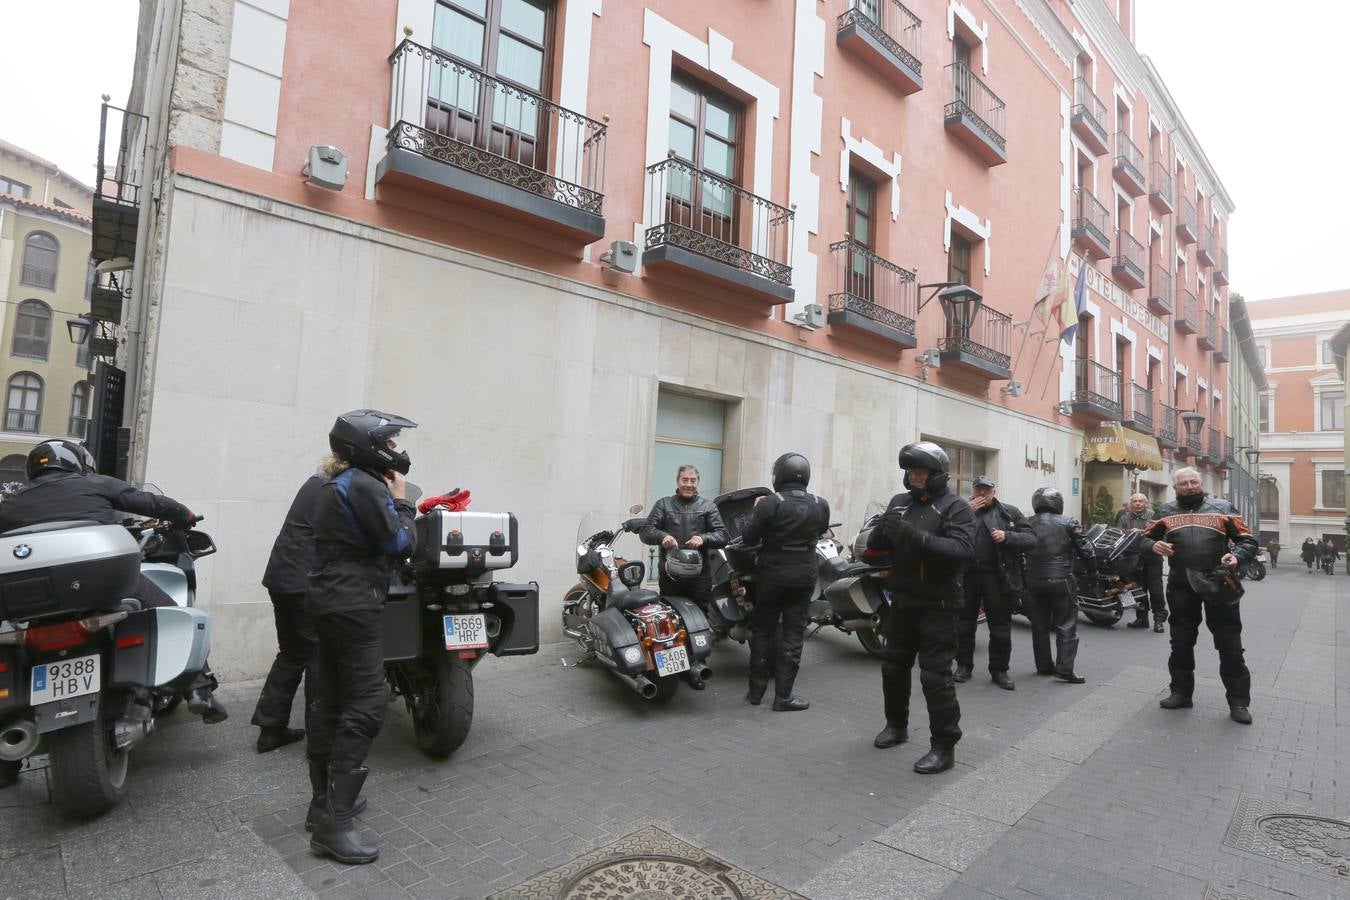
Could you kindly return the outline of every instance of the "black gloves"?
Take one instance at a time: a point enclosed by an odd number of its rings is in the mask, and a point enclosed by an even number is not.
[[[907,521],[903,517],[904,509],[899,507],[892,507],[885,512],[880,521],[880,527],[882,531],[897,547],[905,544],[918,542],[920,533]]]

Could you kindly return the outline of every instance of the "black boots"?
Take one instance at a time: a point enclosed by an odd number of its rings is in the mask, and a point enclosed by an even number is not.
[[[208,724],[216,724],[224,721],[229,717],[226,709],[214,696],[213,691],[203,688],[197,688],[189,692],[187,699],[187,705],[190,712],[201,717]]]
[[[358,795],[369,770],[363,766],[344,774],[333,772],[326,762],[309,759],[308,764],[313,797],[307,814],[305,826],[306,830],[314,833],[311,843],[311,850],[349,864],[372,863],[378,856],[378,848],[364,844],[355,831],[353,818],[366,810],[367,801]]]
[[[958,665],[952,680],[958,683],[964,683],[969,681],[973,674],[973,667],[970,666]]]
[[[951,769],[954,765],[954,748],[950,747],[933,746],[928,753],[914,764],[914,771],[919,774],[934,774]]]
[[[1056,672],[1053,677],[1059,682],[1071,684],[1081,684],[1085,683],[1085,678],[1073,673],[1060,673]]]
[[[1015,684],[1006,671],[1001,672],[991,672],[991,681],[1000,688],[1009,691],[1015,690]]]
[[[1235,722],[1241,724],[1248,725],[1252,724],[1253,719],[1247,706],[1232,704],[1230,707],[1230,718]]]
[[[802,711],[808,709],[810,705],[808,701],[794,696],[784,698],[775,698],[772,707],[773,711]]]
[[[766,686],[751,684],[748,689],[746,696],[747,703],[757,706],[761,704],[763,696],[766,690]]]
[[[1133,621],[1127,623],[1127,628],[1134,629],[1148,628],[1149,624],[1146,616],[1142,618],[1137,618]]]
[[[1165,709],[1173,710],[1193,707],[1193,702],[1190,696],[1188,696],[1173,692],[1166,698],[1160,701],[1160,706]]]
[[[886,727],[874,738],[874,746],[881,749],[889,748],[907,742],[908,738],[907,727],[903,725],[895,724],[888,721]]]
[[[1155,620],[1153,627],[1153,631],[1160,634],[1165,632],[1165,626],[1164,622],[1159,620]]]
[[[294,729],[286,727],[263,726],[256,743],[257,753],[267,753],[289,744],[302,740],[305,735],[304,729]]]

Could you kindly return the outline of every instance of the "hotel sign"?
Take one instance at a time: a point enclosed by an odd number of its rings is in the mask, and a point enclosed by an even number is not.
[[[1087,275],[1087,288],[1123,312],[1165,343],[1169,336],[1168,328],[1159,317],[1149,312],[1146,306],[1138,301],[1093,267],[1089,267]],[[1070,253],[1069,266],[1069,290],[1072,290],[1083,262],[1081,257]]]

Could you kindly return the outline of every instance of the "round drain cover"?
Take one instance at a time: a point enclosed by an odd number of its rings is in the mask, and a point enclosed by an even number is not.
[[[1269,814],[1258,818],[1254,824],[1267,838],[1308,861],[1344,876],[1350,876],[1350,823],[1322,817],[1287,814]]]
[[[743,896],[719,871],[711,871],[691,861],[674,857],[652,856],[608,859],[583,871],[568,881],[559,895],[560,900],[667,900],[742,900]]]

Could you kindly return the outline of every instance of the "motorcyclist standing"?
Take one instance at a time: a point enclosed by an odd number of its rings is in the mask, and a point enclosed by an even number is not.
[[[183,528],[189,528],[197,519],[186,506],[168,497],[139,490],[122,480],[97,473],[93,455],[83,446],[67,440],[51,440],[37,444],[27,456],[26,470],[30,483],[0,504],[0,531],[59,521],[90,521],[106,524],[120,524],[128,513],[165,520]],[[192,673],[184,690],[189,710],[211,725],[228,719],[228,712],[214,696],[218,683],[205,664],[200,672]],[[173,600],[143,574],[132,596],[146,609],[174,605]]]
[[[1159,703],[1165,709],[1189,708],[1193,706],[1195,646],[1202,617],[1213,636],[1232,720],[1241,724],[1251,724],[1250,703],[1251,678],[1241,644],[1241,620],[1237,598],[1218,584],[1219,567],[1235,572],[1256,554],[1259,544],[1229,501],[1207,497],[1198,470],[1187,466],[1174,472],[1175,500],[1163,505],[1145,532],[1149,551],[1170,559],[1167,595],[1170,611],[1171,653],[1168,664],[1171,676],[1171,694]]]
[[[694,465],[681,465],[677,471],[676,494],[657,500],[639,536],[643,544],[660,546],[659,586],[662,594],[687,597],[706,610],[711,602],[711,575],[707,561],[707,552],[725,546],[729,535],[714,501],[699,496],[700,473]],[[691,675],[688,679],[691,686],[700,690],[704,687],[702,680]],[[695,560],[691,554],[680,551],[694,551],[699,555]]]
[[[1167,616],[1167,609],[1163,586],[1163,562],[1161,557],[1148,551],[1140,554],[1137,576],[1148,595],[1148,606],[1140,605],[1136,611],[1136,620],[1126,624],[1131,629],[1148,628],[1150,607],[1153,613],[1153,630],[1157,633],[1164,633]],[[1153,519],[1153,510],[1147,496],[1141,493],[1135,493],[1130,498],[1126,509],[1119,511],[1114,526],[1123,530],[1144,530]]]
[[[1035,539],[1020,509],[997,499],[995,481],[981,474],[974,479],[970,505],[976,516],[977,523],[974,560],[964,573],[964,606],[959,617],[956,683],[968,682],[973,674],[975,640],[979,610],[984,608],[989,635],[988,666],[993,683],[1004,690],[1015,690],[1015,685],[1008,673],[1011,649],[1012,595],[1023,587],[1021,554],[1035,546]]]
[[[382,608],[387,596],[393,561],[410,555],[415,550],[414,505],[406,497],[405,476],[411,466],[407,452],[396,452],[396,436],[417,424],[400,416],[362,408],[339,416],[329,434],[332,456],[324,462],[327,479],[318,492],[313,515],[315,562],[307,583],[306,610],[313,619],[319,642],[316,695],[307,718],[309,773],[313,795],[306,826],[313,825],[311,850],[348,864],[368,864],[378,858],[378,847],[365,842],[353,828],[360,790],[370,770],[363,763],[382,722],[388,702],[383,663]]]
[[[920,669],[920,679],[930,719],[931,749],[913,767],[919,774],[934,774],[954,766],[954,747],[961,737],[959,705],[951,672],[957,648],[957,617],[963,604],[962,570],[973,559],[977,522],[968,502],[948,490],[949,462],[946,452],[934,442],[922,441],[904,446],[898,455],[907,491],[896,495],[868,538],[868,549],[891,552],[891,605],[882,627],[889,648],[881,669],[887,726],[875,738],[874,745],[884,749],[906,742],[912,670],[917,657]]]
[[[1075,556],[1089,564],[1089,570],[1095,574],[1096,556],[1077,519],[1063,515],[1064,503],[1062,494],[1054,488],[1041,488],[1034,492],[1032,500],[1033,514],[1028,523],[1036,538],[1036,545],[1027,555],[1028,612],[1033,632],[1033,649],[1037,674],[1052,675],[1061,682],[1081,685],[1086,680],[1074,672],[1078,642],[1076,631],[1078,613],[1073,568]],[[1051,628],[1055,633],[1055,652],[1052,659],[1049,640]]]
[[[785,453],[775,461],[772,472],[774,494],[759,498],[741,537],[746,546],[759,546],[757,570],[758,588],[751,617],[751,656],[747,702],[759,705],[771,679],[776,687],[772,709],[776,711],[798,711],[807,709],[810,703],[792,694],[800,663],[809,606],[816,582],[815,544],[829,527],[829,502],[806,491],[810,478],[809,461],[800,453]],[[774,633],[781,623],[781,637],[775,644]]]
[[[315,502],[326,476],[316,473],[304,482],[295,496],[272,548],[262,581],[272,603],[279,650],[261,690],[251,722],[261,728],[256,746],[259,753],[268,752],[304,738],[305,730],[289,728],[292,703],[303,676],[305,683],[305,708],[312,702],[316,676],[313,666],[318,644],[313,624],[304,606],[308,575],[314,560],[314,540],[313,517]]]

